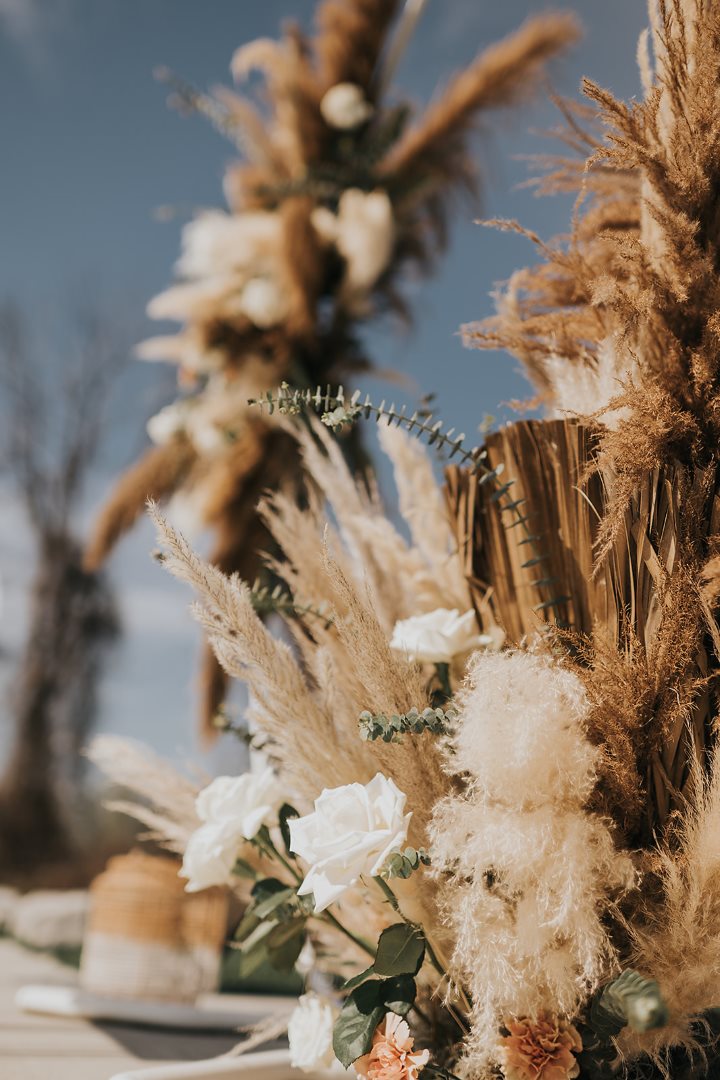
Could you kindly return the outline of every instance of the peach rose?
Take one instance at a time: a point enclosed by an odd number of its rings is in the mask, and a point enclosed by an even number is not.
[[[545,1014],[534,1020],[525,1018],[506,1022],[505,1027],[510,1033],[500,1041],[498,1056],[506,1080],[573,1080],[579,1075],[580,1069],[575,1055],[582,1050],[582,1041],[576,1028],[567,1021]]]
[[[418,1074],[428,1062],[430,1053],[427,1049],[418,1052],[413,1050],[414,1040],[410,1034],[408,1024],[399,1016],[393,1013],[388,1013],[375,1032],[371,1051],[354,1063],[356,1072],[369,1080],[417,1080]]]

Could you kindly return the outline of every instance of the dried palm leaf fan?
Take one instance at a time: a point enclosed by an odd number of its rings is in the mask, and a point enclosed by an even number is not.
[[[602,522],[613,503],[614,474],[596,462],[601,435],[597,427],[574,420],[521,421],[499,431],[486,442],[487,462],[493,470],[502,463],[513,484],[494,491],[469,470],[454,466],[445,471],[449,512],[479,620],[499,623],[516,644],[539,633],[547,623],[556,625],[578,659],[589,662],[588,682],[596,697],[598,717],[608,714],[610,686],[605,680],[632,677],[629,686],[616,686],[620,709],[633,709],[632,730],[638,735],[650,720],[659,738],[635,743],[636,772],[631,778],[615,776],[617,761],[608,759],[604,783],[605,810],[624,823],[632,842],[649,841],[656,826],[665,826],[672,812],[683,808],[696,780],[693,763],[704,762],[713,737],[716,700],[704,682],[712,662],[706,648],[699,596],[677,562],[688,519],[708,537],[720,529],[720,496],[715,492],[714,470],[688,471],[676,462],[648,473],[634,491],[609,546],[598,562],[594,557]],[[642,785],[647,798],[627,803],[626,781],[636,788]],[[672,651],[681,634],[684,648],[678,655]],[[612,671],[613,653],[621,670]],[[598,727],[598,741],[605,740],[605,731]]]
[[[442,249],[452,195],[477,188],[477,173],[469,142],[474,123],[488,109],[512,104],[531,91],[546,61],[578,36],[572,16],[545,16],[528,21],[517,33],[482,53],[411,123],[409,107],[385,104],[389,79],[424,0],[323,0],[318,4],[314,37],[290,25],[280,41],[261,40],[242,47],[233,58],[233,73],[240,82],[254,69],[263,75],[263,104],[222,89],[207,97],[172,79],[179,104],[205,113],[241,149],[244,161],[229,168],[224,181],[230,211],[204,211],[185,228],[179,270],[182,281],[151,301],[149,315],[185,323],[179,334],[152,339],[139,347],[141,358],[177,362],[185,394],[148,424],[155,446],[121,478],[97,520],[87,553],[88,564],[97,566],[143,510],[148,497],[164,502],[179,493],[188,498],[195,514],[218,535],[214,562],[252,581],[262,566],[261,550],[271,542],[255,509],[261,489],[298,491],[303,481],[298,454],[284,432],[267,419],[248,412],[247,403],[284,380],[296,388],[334,383],[371,366],[358,341],[358,328],[376,313],[391,309],[408,314],[399,289],[401,274],[412,264],[428,268]],[[224,694],[224,676],[208,652],[204,719],[210,728]],[[362,451],[351,435],[348,452],[358,465]]]
[[[470,345],[506,349],[522,360],[554,420],[516,423],[492,436],[487,447],[490,464],[503,463],[512,483],[495,492],[461,469],[448,470],[448,499],[480,617],[487,605],[515,641],[552,622],[580,667],[594,706],[595,736],[607,749],[602,801],[636,845],[671,836],[674,818],[693,803],[715,734],[720,638],[716,622],[715,555],[720,544],[719,452],[720,438],[720,203],[720,6],[699,0],[662,0],[653,11],[656,73],[651,72],[646,39],[641,44],[646,100],[628,107],[589,82],[584,92],[598,106],[607,139],[595,143],[584,171],[576,170],[585,203],[567,247],[540,245],[545,261],[513,276],[496,316],[465,330]],[[569,187],[573,168],[559,167],[545,187]],[[571,115],[575,141],[581,129]]]

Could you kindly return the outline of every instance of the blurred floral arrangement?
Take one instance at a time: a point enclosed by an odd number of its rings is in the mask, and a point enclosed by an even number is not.
[[[288,1026],[293,1063],[311,1073],[339,1064],[373,1080],[415,1080],[419,1076],[540,1080],[715,1076],[718,1071],[720,938],[720,757],[716,748],[719,663],[718,333],[720,9],[701,0],[659,0],[639,50],[646,96],[629,107],[589,82],[584,87],[602,122],[600,136],[583,127],[584,110],[566,110],[569,143],[587,151],[581,163],[554,160],[546,188],[579,188],[582,197],[566,245],[539,245],[545,261],[514,276],[494,319],[466,330],[470,344],[501,344],[524,361],[551,416],[507,425],[476,449],[425,416],[376,405],[362,396],[285,386],[254,400],[297,445],[310,483],[306,507],[282,491],[262,501],[259,511],[281,555],[270,559],[299,608],[286,625],[292,644],[276,639],[260,619],[248,584],[204,562],[153,508],[167,569],[195,588],[196,612],[225,671],[247,683],[269,765],[263,774],[214,780],[180,816],[172,795],[158,794],[146,818],[183,856],[189,890],[234,882],[248,902],[234,941],[249,968],[263,959],[330,975],[329,992],[304,995]],[[355,480],[332,432],[373,417],[394,468],[407,541],[385,516],[374,492]],[[415,434],[449,454],[443,491]]]
[[[486,111],[515,103],[532,92],[547,61],[578,36],[572,16],[548,15],[530,19],[518,32],[482,53],[414,119],[408,103],[394,103],[390,88],[395,69],[425,0],[321,0],[312,37],[291,23],[280,41],[260,39],[238,49],[231,68],[238,84],[259,70],[263,80],[242,96],[225,88],[204,96],[166,73],[179,106],[204,113],[241,151],[243,160],[226,170],[225,189],[229,210],[202,210],[184,229],[177,271],[181,280],[149,303],[150,317],[184,323],[180,333],[152,338],[137,347],[141,359],[170,361],[178,366],[181,395],[148,422],[153,447],[121,477],[98,519],[87,552],[88,565],[97,566],[143,511],[147,497],[162,501],[181,494],[183,515],[211,528],[216,542],[211,558],[216,566],[252,581],[263,569],[262,553],[270,540],[255,507],[264,490],[301,490],[303,478],[293,441],[283,429],[249,409],[246,402],[285,381],[298,389],[336,381],[371,367],[358,335],[363,323],[390,310],[409,318],[401,280],[412,268],[429,270],[444,245],[452,199],[459,193],[476,193],[479,173],[471,149],[471,133]],[[209,731],[224,695],[224,676],[208,652],[204,712]],[[352,434],[345,450],[356,464],[369,464]],[[259,597],[259,606],[268,606],[268,590]]]

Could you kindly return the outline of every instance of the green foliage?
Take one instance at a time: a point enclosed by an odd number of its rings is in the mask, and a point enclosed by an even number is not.
[[[308,389],[293,389],[284,382],[277,393],[268,390],[264,398],[248,400],[250,405],[265,409],[271,414],[277,409],[281,414],[298,415],[311,408],[320,413],[322,422],[335,430],[353,423],[359,418],[383,420],[390,426],[394,423],[419,437],[424,437],[429,445],[448,450],[450,459],[458,454],[460,463],[466,465],[483,477],[496,479],[503,471],[502,466],[491,470],[484,462],[487,456],[486,451],[481,448],[465,449],[463,445],[465,438],[464,434],[455,435],[454,429],[444,432],[442,421],[432,421],[432,417],[416,410],[409,416],[405,406],[398,412],[393,404],[387,408],[384,400],[377,407],[367,395],[361,402],[361,392],[357,391],[346,401],[342,385],[333,394],[329,385],[324,393],[319,386],[314,392]]]
[[[583,1074],[595,1080],[605,1080],[614,1074],[613,1062],[617,1055],[613,1040],[627,1025],[634,1031],[642,1033],[664,1026],[668,1019],[668,1012],[656,981],[644,977],[632,970],[627,970],[597,993],[591,1002],[582,1032],[583,1051],[579,1058]]]
[[[402,852],[395,852],[390,855],[386,865],[379,876],[386,879],[400,878],[407,879],[422,865],[426,866],[430,865],[430,857],[424,849],[416,849],[408,847]]]
[[[402,734],[421,734],[426,730],[435,735],[445,735],[456,717],[454,709],[427,708],[421,713],[414,707],[406,714],[373,714],[368,711],[361,712],[359,719],[359,726],[361,738],[366,741],[375,741],[379,739],[387,743],[399,741]]]
[[[322,621],[326,628],[332,625],[332,620],[321,607],[297,602],[291,594],[279,584],[272,587],[262,583],[258,578],[253,585],[250,591],[250,595],[254,610],[260,615],[279,614],[289,618],[296,618],[310,616]]]
[[[384,930],[379,939],[373,968],[376,974],[387,977],[402,975],[416,975],[422,965],[425,954],[425,938],[420,930],[404,922],[391,925]]]
[[[310,913],[307,898],[297,896],[296,889],[275,878],[265,878],[255,883],[251,893],[252,900],[234,934],[235,947],[240,950],[238,973],[245,978],[267,961],[277,970],[287,972],[291,971],[304,944],[307,919]]]
[[[354,988],[348,996],[334,1027],[333,1036],[333,1047],[336,1057],[346,1069],[360,1057],[369,1052],[375,1030],[388,1011],[404,1016],[413,1005],[416,994],[416,985],[411,975],[403,974],[385,979],[371,979]]]

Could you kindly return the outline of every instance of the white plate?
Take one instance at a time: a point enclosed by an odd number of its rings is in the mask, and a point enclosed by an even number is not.
[[[123,1072],[114,1075],[110,1080],[298,1080],[302,1077],[308,1080],[307,1075],[292,1067],[290,1063],[289,1050],[272,1050],[231,1057],[225,1057],[176,1065],[165,1065]],[[317,1077],[311,1077],[309,1080],[320,1080],[331,1075],[326,1073],[319,1073]]]
[[[200,998],[197,1005],[107,997],[87,992],[74,987],[33,985],[22,987],[16,994],[15,1002],[17,1007],[26,1012],[139,1025],[210,1031],[231,1031],[276,1014],[290,1013],[296,1003],[296,998],[267,995],[209,995],[206,999]]]

